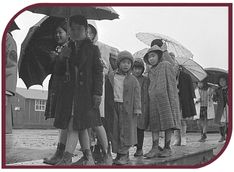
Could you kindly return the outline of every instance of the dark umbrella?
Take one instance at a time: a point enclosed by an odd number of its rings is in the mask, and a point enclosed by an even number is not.
[[[15,30],[20,30],[20,29],[14,20],[13,22],[10,26],[8,32],[11,32]]]
[[[31,9],[27,9],[30,11],[34,13],[44,14],[50,16],[60,17],[64,18],[68,18],[75,15],[81,15],[85,17],[87,18],[85,19],[102,20],[106,19],[109,20],[118,19],[119,17],[119,16],[113,8],[109,7],[100,7],[82,6],[70,6],[61,4],[60,6],[50,6],[42,7],[44,6],[36,7],[32,7]]]
[[[55,30],[59,23],[60,23],[65,20],[64,19],[55,17],[49,17],[47,16],[42,19],[36,24],[30,28],[22,44],[21,43],[21,48],[18,66],[19,68],[19,76],[24,82],[27,87],[28,88],[33,85],[42,85],[43,82],[46,77],[51,73],[50,62],[49,52],[55,48],[55,42],[53,38],[54,29]]]
[[[228,78],[228,72],[226,70],[218,68],[205,68],[205,72],[206,71],[208,75],[207,78],[206,77],[208,83],[217,84],[219,83],[219,79],[222,75],[223,76],[227,78]]]

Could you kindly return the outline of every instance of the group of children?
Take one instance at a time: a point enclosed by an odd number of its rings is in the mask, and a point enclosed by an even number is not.
[[[54,126],[60,130],[58,145],[55,154],[51,157],[44,159],[44,163],[55,165],[68,165],[72,164],[72,157],[79,138],[83,157],[72,165],[94,165],[95,163],[90,147],[90,129],[93,129],[97,136],[98,141],[100,145],[103,161],[103,165],[123,165],[129,163],[129,149],[134,145],[138,148],[133,156],[143,156],[147,158],[171,156],[172,152],[171,147],[171,138],[174,130],[180,130],[181,126],[181,116],[178,92],[174,62],[167,51],[163,49],[163,44],[162,40],[154,40],[151,47],[142,59],[134,59],[131,53],[127,51],[119,52],[115,65],[110,65],[109,59],[103,56],[100,46],[96,40],[97,36],[97,30],[87,23],[87,20],[81,16],[74,16],[69,19],[70,31],[70,37],[68,37],[67,28],[67,24],[63,22],[55,28],[55,39],[57,43],[55,51],[51,51],[51,64],[54,70],[50,80],[48,97],[46,109],[46,116],[55,118]],[[151,131],[152,135],[152,149],[144,155],[143,150],[144,132],[146,129]],[[165,143],[163,149],[159,145],[159,132],[165,131]],[[151,66],[148,72],[148,76],[143,75],[145,70],[145,64]],[[116,153],[116,157],[113,161],[110,148],[112,148],[112,152]],[[116,70],[113,66],[117,66]]]

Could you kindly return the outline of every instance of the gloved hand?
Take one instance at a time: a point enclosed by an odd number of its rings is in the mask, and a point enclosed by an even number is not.
[[[101,103],[101,99],[102,101],[101,96],[95,95],[93,97],[94,106],[92,106],[96,109],[98,109]]]

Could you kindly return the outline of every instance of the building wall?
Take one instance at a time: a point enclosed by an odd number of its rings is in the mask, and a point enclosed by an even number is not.
[[[17,93],[13,107],[13,128],[18,129],[31,129],[50,128],[54,128],[53,125],[53,119],[49,119],[45,120],[44,113],[43,111],[35,111],[35,100],[33,99],[26,99],[20,95],[18,94]]]

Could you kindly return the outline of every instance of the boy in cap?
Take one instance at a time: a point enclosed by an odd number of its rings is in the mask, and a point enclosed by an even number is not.
[[[112,151],[117,154],[113,164],[122,165],[129,163],[129,148],[137,143],[137,133],[136,129],[137,121],[137,116],[141,114],[141,99],[139,82],[137,80],[131,73],[131,69],[133,64],[133,57],[131,53],[127,51],[123,51],[118,54],[117,63],[118,69],[110,73],[106,82],[106,91],[110,91],[106,96],[106,100],[105,100],[108,111],[106,113],[108,121],[112,127]]]

